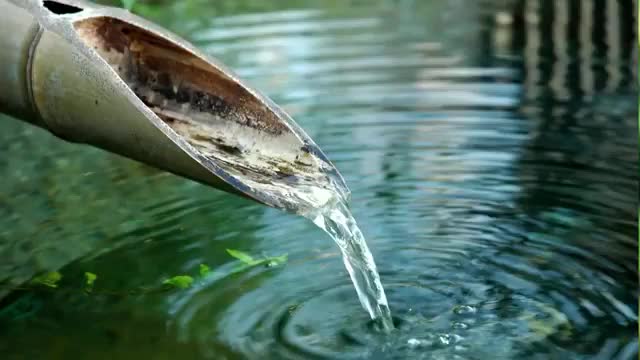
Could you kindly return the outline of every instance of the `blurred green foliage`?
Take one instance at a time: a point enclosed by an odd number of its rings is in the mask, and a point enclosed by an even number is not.
[[[58,288],[58,282],[62,279],[62,275],[59,272],[55,271],[53,272],[48,272],[38,276],[32,279],[30,283],[34,285],[42,285],[53,288]]]
[[[132,10],[133,8],[133,7],[137,1],[135,0],[120,0],[122,7],[127,8],[125,9]]]
[[[93,286],[94,283],[97,278],[97,275],[93,273],[89,272],[85,272],[85,275],[86,285],[89,287]]]
[[[194,280],[191,276],[185,275],[179,275],[168,279],[163,282],[163,285],[169,285],[177,288],[184,289],[189,287],[193,284]]]
[[[206,0],[92,0],[98,3],[105,5],[123,7],[138,15],[160,24],[182,35],[188,34],[195,24],[208,24],[217,17],[239,14],[271,12],[283,9],[323,8],[329,11],[335,11],[339,12],[352,6],[351,1],[333,0],[279,0],[275,1],[253,0],[218,0],[214,1]],[[379,1],[371,1],[371,7],[380,6],[383,2]]]
[[[199,267],[199,272],[200,276],[204,278],[205,277],[211,274],[209,266],[208,266],[204,264],[200,264]]]

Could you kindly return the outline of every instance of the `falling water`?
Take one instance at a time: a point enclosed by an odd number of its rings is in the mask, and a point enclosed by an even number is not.
[[[319,227],[331,236],[341,250],[344,263],[354,285],[361,304],[368,312],[371,318],[377,321],[385,332],[393,329],[393,323],[384,290],[374,260],[363,235],[351,213],[345,200],[341,198],[339,200],[308,217]]]

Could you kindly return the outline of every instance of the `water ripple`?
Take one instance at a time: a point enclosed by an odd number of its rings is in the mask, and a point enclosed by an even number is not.
[[[214,275],[190,289],[164,297],[145,296],[111,301],[101,310],[109,314],[127,309],[161,319],[161,326],[150,327],[137,316],[126,327],[171,338],[164,341],[188,344],[197,358],[216,358],[219,351],[229,358],[377,358],[394,359],[637,358],[637,204],[638,196],[637,107],[637,61],[636,34],[608,24],[612,19],[629,20],[617,2],[482,2],[389,2],[381,0],[368,7],[317,1],[307,8],[253,12],[199,18],[184,33],[206,51],[228,63],[240,75],[278,101],[320,145],[344,175],[353,193],[353,210],[375,256],[398,330],[382,335],[361,310],[335,247],[322,233],[303,220],[268,209],[100,155],[74,156],[75,147],[47,145],[28,166],[51,169],[31,176],[17,159],[43,137],[10,129],[0,132],[0,146],[9,155],[0,160],[8,175],[5,194],[0,197],[0,213],[12,222],[0,237],[33,236],[26,224],[43,223],[35,234],[72,238],[91,237],[112,245],[97,254],[86,247],[69,258],[92,254],[64,269],[70,272],[93,268],[113,277],[113,263],[128,271],[110,281],[120,284],[158,283],[176,273],[194,273],[202,262],[215,269]],[[224,248],[242,249],[257,255],[289,253],[289,263],[282,267],[258,267],[235,273],[236,263],[225,254]],[[83,328],[87,320],[109,328],[111,323],[94,312],[94,304],[75,307],[83,321],[66,320],[65,326]],[[13,336],[33,339],[44,349],[55,348],[46,330],[27,330],[14,323]],[[83,342],[108,354],[119,346],[100,347],[102,337],[83,333]],[[64,297],[52,299],[42,322],[67,306]],[[581,16],[563,20],[565,6],[578,7]],[[0,247],[0,254],[24,254],[20,245]],[[151,358],[159,354],[154,344],[136,343]],[[8,197],[44,186],[53,188],[47,193]],[[608,18],[595,21],[588,9],[596,8]],[[42,219],[25,221],[20,216],[41,214]],[[43,242],[36,249],[56,247]],[[166,25],[182,28],[178,21]]]

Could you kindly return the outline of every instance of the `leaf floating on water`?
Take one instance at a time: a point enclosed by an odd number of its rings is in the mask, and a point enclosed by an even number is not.
[[[58,286],[57,282],[58,283],[62,278],[62,276],[59,272],[55,271],[53,272],[49,272],[36,277],[32,279],[30,283],[33,284],[43,285],[49,287],[53,288],[57,288]]]
[[[226,249],[226,252],[231,256],[235,258],[248,265],[255,265],[256,261],[249,255],[248,254],[238,250],[230,249]]]
[[[178,275],[164,281],[163,284],[172,286],[183,289],[187,288],[191,286],[194,280],[191,276],[185,275]]]
[[[264,257],[257,259],[254,258],[248,254],[238,250],[230,249],[226,249],[228,254],[242,262],[242,264],[234,269],[233,272],[234,273],[246,270],[246,269],[260,265],[264,265],[267,267],[273,267],[281,265],[288,261],[288,254],[284,254],[280,256],[272,257]]]
[[[205,264],[200,264],[199,267],[199,273],[201,277],[205,277],[209,275],[211,273],[210,270],[209,266],[208,266]]]
[[[288,260],[288,254],[284,254],[282,255],[277,257],[273,257],[266,259],[268,260],[267,265],[268,267],[272,267],[281,265],[287,262]]]
[[[248,265],[243,263],[244,264],[241,264],[232,269],[231,274],[232,272],[232,274],[241,272],[252,267],[253,266]]]

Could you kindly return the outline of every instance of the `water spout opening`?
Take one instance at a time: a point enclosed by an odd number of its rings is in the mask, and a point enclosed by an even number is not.
[[[78,13],[83,11],[83,9],[78,7],[58,2],[56,1],[46,0],[42,3],[44,7],[53,13],[57,15],[71,14]]]
[[[334,175],[336,169],[319,155],[319,150],[255,95],[223,70],[163,37],[119,19],[108,17],[98,17],[77,21],[74,25],[80,38],[103,58],[143,103],[178,135],[183,138],[205,158],[215,164],[219,169],[249,188],[253,197],[257,195],[267,204],[300,213],[322,206],[331,198],[337,184],[343,180]]]

